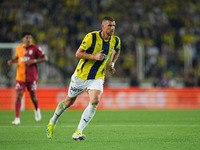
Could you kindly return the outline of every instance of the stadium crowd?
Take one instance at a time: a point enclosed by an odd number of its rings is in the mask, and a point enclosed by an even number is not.
[[[99,21],[105,16],[111,16],[115,19],[117,24],[115,34],[121,38],[122,42],[122,49],[120,58],[116,66],[117,70],[116,76],[120,78],[129,78],[132,86],[138,86],[142,81],[138,78],[136,69],[137,61],[137,46],[141,44],[144,48],[145,58],[144,79],[152,82],[154,86],[160,86],[164,87],[171,86],[169,81],[178,78],[182,80],[185,86],[200,86],[200,8],[200,1],[196,0],[186,0],[182,1],[178,0],[125,0],[122,5],[120,0],[36,0],[19,1],[13,0],[9,1],[3,0],[0,3],[0,42],[15,42],[20,39],[20,35],[24,30],[32,32],[35,37],[35,43],[45,45],[48,51],[49,64],[60,69],[64,76],[69,77],[75,68],[78,60],[75,58],[74,54],[79,46],[81,41],[86,33],[95,30],[100,30]]]

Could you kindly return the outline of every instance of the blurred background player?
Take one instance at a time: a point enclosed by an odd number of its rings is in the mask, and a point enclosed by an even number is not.
[[[119,37],[113,35],[115,30],[115,20],[110,17],[105,17],[102,21],[101,27],[103,31],[97,31],[91,32],[86,35],[76,53],[76,57],[80,59],[79,63],[76,69],[74,74],[72,75],[67,97],[62,101],[58,105],[55,112],[48,125],[47,132],[47,137],[50,138],[52,137],[55,126],[59,118],[67,108],[69,108],[75,101],[78,95],[82,94],[87,87],[87,92],[89,96],[90,100],[89,104],[83,113],[77,129],[75,133],[71,136],[75,140],[84,140],[85,136],[82,132],[87,125],[93,117],[96,111],[97,106],[99,102],[103,92],[103,86],[106,68],[106,64],[111,56],[111,61],[109,71],[114,75],[115,71],[114,65],[118,58],[120,53],[121,42]]]
[[[35,108],[34,113],[35,111],[35,118],[36,122],[41,120],[41,115],[40,110],[38,106],[38,101],[36,95],[37,84],[38,76],[38,70],[37,63],[43,62],[47,62],[48,58],[41,49],[40,47],[32,43],[32,34],[28,32],[24,32],[23,34],[22,32],[22,38],[23,44],[19,45],[16,49],[15,56],[15,58],[8,61],[8,65],[12,65],[14,63],[18,63],[16,79],[16,85],[15,85],[17,97],[16,96],[15,111],[15,118],[13,122],[11,123],[16,125],[20,124],[20,115],[21,101],[23,97],[24,92],[26,87],[28,91],[29,91],[31,99],[33,103]]]

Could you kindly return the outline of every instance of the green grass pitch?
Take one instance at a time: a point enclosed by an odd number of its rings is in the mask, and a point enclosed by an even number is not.
[[[71,137],[75,130],[79,122],[83,110],[67,110],[60,119],[57,125],[52,139],[48,139],[46,136],[46,127],[51,116],[53,115],[54,111],[42,111],[42,122],[35,122],[33,111],[21,111],[21,124],[17,126],[11,124],[14,118],[14,111],[0,111],[0,150],[80,150],[78,149],[85,150],[195,150],[200,149],[200,110],[97,110],[97,111],[93,119],[85,129],[84,132],[87,138],[83,141],[74,141]]]

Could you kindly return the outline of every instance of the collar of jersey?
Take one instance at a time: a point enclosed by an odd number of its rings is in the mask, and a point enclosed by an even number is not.
[[[30,43],[29,47],[30,47],[35,44],[31,43]],[[23,43],[23,46],[25,49],[24,45]],[[27,46],[27,48],[28,48],[28,47]]]
[[[110,41],[111,37],[112,36],[110,36],[109,40],[104,40],[102,36],[101,35],[102,29],[99,33],[99,35],[102,39],[103,40],[106,42],[109,42]]]

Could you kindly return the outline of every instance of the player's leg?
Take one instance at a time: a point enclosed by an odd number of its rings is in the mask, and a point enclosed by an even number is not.
[[[38,100],[36,94],[37,93],[29,92],[32,102],[34,106],[35,110],[39,109],[38,104]]]
[[[34,93],[30,92],[30,96],[33,103],[35,110],[34,108],[35,119],[36,121],[40,121],[42,118],[42,117],[38,104],[38,100],[36,96],[36,93]]]
[[[67,108],[68,108],[75,102],[76,98],[77,97],[72,97],[72,98],[68,96],[66,96],[66,98],[58,104],[57,108],[56,109],[52,118],[51,117],[51,122],[54,126],[55,125],[60,117],[65,111]]]
[[[85,82],[85,81],[79,78],[74,74],[73,74],[71,78],[71,80],[68,91],[68,94],[64,100],[59,103],[52,118],[51,117],[51,122],[54,126],[56,124],[59,118],[67,108],[71,106],[75,101],[78,95],[79,95],[83,93],[86,86],[84,82]]]
[[[93,82],[88,86],[88,92],[87,90],[90,100],[90,102],[86,109],[85,109],[83,113],[77,129],[75,133],[72,136],[73,139],[76,140],[83,140],[85,139],[85,135],[82,132],[84,129],[92,119],[95,114],[96,110],[97,107],[103,92],[103,84],[104,80],[102,79],[98,79],[98,80],[91,81]]]
[[[47,136],[48,138],[52,138],[54,130],[58,120],[65,111],[68,108],[73,104],[76,99],[76,97],[74,97],[72,98],[68,96],[64,99],[66,100],[61,101],[58,105],[55,111],[53,116],[50,120],[47,128]]]
[[[11,123],[16,125],[20,124],[20,116],[21,102],[25,89],[25,84],[23,82],[17,81],[16,82],[16,88],[15,86],[16,90],[16,95],[15,110],[15,118],[13,122]]]
[[[86,136],[81,132],[84,130],[84,129],[92,119],[95,114],[97,106],[100,100],[101,94],[102,96],[102,91],[98,90],[88,90],[88,93],[90,98],[90,102],[88,106],[86,108],[83,113],[77,129],[75,133],[73,134],[72,138],[75,140],[84,140]]]
[[[97,106],[100,100],[101,94],[102,96],[102,91],[98,90],[88,90],[88,94],[90,99],[90,103],[89,104],[84,111],[81,118],[80,122],[78,126],[78,130],[83,131],[84,129],[91,120],[95,114]]]
[[[65,111],[68,108],[74,103],[78,95],[79,95],[84,92],[85,86],[84,88],[84,83],[83,83],[84,81],[77,77],[78,76],[73,75],[72,76],[68,92],[68,94],[64,100],[59,103],[55,111],[53,116],[50,120],[47,128],[47,137],[50,138],[52,137],[54,129],[55,129],[55,126],[57,122],[60,117]]]
[[[27,88],[30,94],[31,99],[35,109],[34,108],[35,119],[36,121],[40,121],[42,117],[41,114],[40,110],[38,106],[38,100],[36,94],[37,86],[37,82],[35,81],[26,83],[27,84]]]

